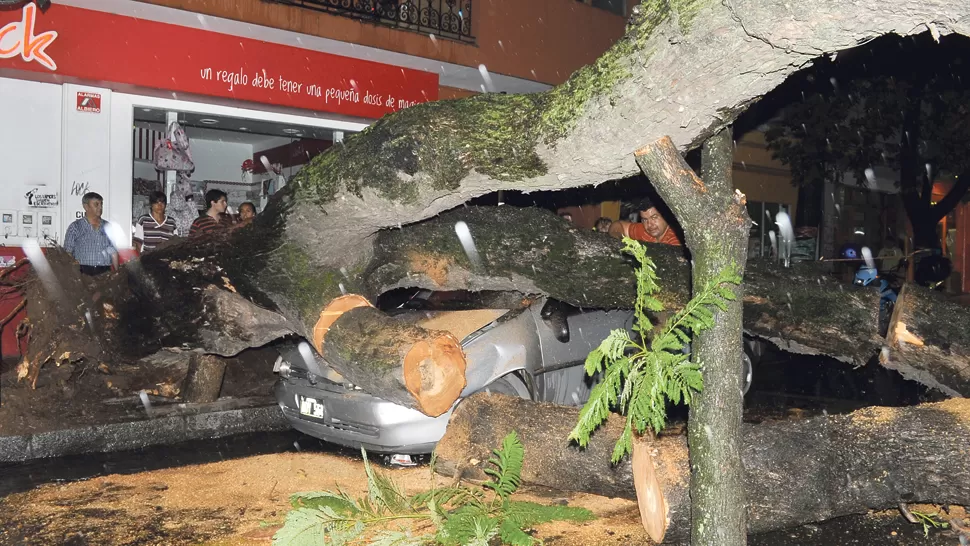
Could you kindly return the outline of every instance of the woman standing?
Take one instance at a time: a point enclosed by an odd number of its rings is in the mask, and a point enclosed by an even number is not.
[[[150,214],[143,215],[136,221],[134,240],[136,250],[141,254],[154,250],[158,246],[179,234],[174,219],[166,214],[167,200],[165,193],[156,191],[151,193],[149,200]]]

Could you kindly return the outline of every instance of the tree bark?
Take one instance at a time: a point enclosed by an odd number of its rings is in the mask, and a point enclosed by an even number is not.
[[[461,290],[503,291],[544,294],[575,306],[594,308],[630,308],[636,293],[631,261],[620,252],[623,243],[604,234],[574,228],[550,212],[541,209],[504,206],[495,208],[463,207],[404,229],[383,231],[377,236],[372,264],[362,275],[362,285],[373,302],[383,292],[402,287],[418,287],[436,291]],[[860,367],[869,362],[880,350],[878,323],[878,293],[836,281],[817,263],[799,263],[788,269],[768,260],[750,260],[745,273],[744,322],[746,333],[768,340],[783,349],[800,354],[823,354]],[[667,309],[679,309],[689,300],[691,283],[690,266],[683,247],[647,243],[647,253],[655,263],[662,292],[657,296]],[[482,264],[481,271],[472,268],[454,232],[454,224],[465,221],[474,239]]]
[[[893,508],[903,501],[964,505],[970,503],[970,465],[964,451],[970,443],[970,400],[954,399],[939,403],[903,408],[870,407],[845,415],[822,416],[801,421],[782,421],[743,425],[741,434],[744,477],[737,496],[747,498],[747,533],[757,533],[874,510]],[[522,482],[567,491],[581,491],[607,496],[636,499],[629,457],[611,468],[608,457],[623,427],[622,416],[613,416],[596,433],[586,451],[565,440],[578,419],[579,408],[532,402],[508,396],[482,393],[466,398],[455,410],[446,433],[437,448],[437,471],[480,481],[492,451],[510,431],[517,430],[526,452]],[[691,525],[687,439],[682,435],[661,434],[649,449],[668,509],[669,523],[664,542],[678,542],[687,539]]]
[[[448,332],[424,329],[393,318],[372,307],[356,307],[342,314],[330,328],[325,340],[323,356],[332,368],[353,384],[360,386],[371,395],[417,410],[434,417],[442,414],[449,410],[465,387],[465,358],[458,339]]]
[[[208,403],[215,402],[219,397],[227,364],[226,360],[215,355],[193,354],[190,359],[187,373],[182,390],[183,400],[187,403]]]
[[[744,544],[746,540],[743,501],[737,498],[741,487],[741,464],[739,442],[742,407],[742,395],[739,382],[742,376],[740,347],[742,316],[740,297],[715,313],[713,326],[699,334],[693,343],[692,360],[703,364],[704,390],[695,396],[690,407],[689,440],[691,447],[691,497],[693,502],[691,544],[696,545]],[[730,130],[725,129],[705,143],[703,151],[704,182],[698,178],[669,139],[663,139],[636,152],[637,162],[684,228],[686,242],[693,255],[693,293],[700,293],[725,270],[735,267],[742,275],[747,257],[747,245],[750,223],[744,205],[744,196],[733,192],[730,174],[733,150]],[[743,288],[739,286],[736,293],[743,294]]]
[[[637,7],[625,37],[598,60],[549,92],[533,95],[483,95],[461,100],[421,104],[387,117],[316,158],[279,192],[251,226],[212,240],[177,244],[148,253],[121,273],[83,282],[86,292],[74,295],[63,283],[64,291],[90,308],[97,338],[86,342],[68,331],[85,312],[68,305],[61,323],[50,331],[36,330],[27,369],[34,378],[42,363],[68,352],[92,359],[113,358],[110,347],[124,347],[124,358],[145,356],[168,345],[228,356],[290,333],[308,338],[323,308],[344,290],[363,294],[360,277],[374,253],[374,235],[382,230],[427,219],[481,195],[500,190],[540,191],[578,187],[635,175],[634,147],[668,134],[681,151],[695,147],[733,121],[751,103],[817,57],[849,48],[885,33],[909,35],[931,28],[937,32],[970,35],[970,5],[942,0],[846,3],[834,0],[798,3],[775,0],[742,0],[725,4],[712,0],[669,3],[651,1]],[[232,294],[221,301],[241,310],[234,317],[255,317],[246,330],[233,318],[227,321],[211,316],[208,287]],[[102,289],[112,298],[92,301]],[[109,301],[115,311],[101,311],[102,301]]]
[[[880,361],[884,366],[896,370],[905,377],[937,389],[950,396],[970,397],[970,334],[967,329],[970,322],[970,309],[947,300],[939,293],[914,284],[905,284],[898,295],[888,329],[887,342],[889,349],[880,355]]]

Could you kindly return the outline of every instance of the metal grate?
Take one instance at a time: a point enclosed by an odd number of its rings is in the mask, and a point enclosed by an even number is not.
[[[263,0],[268,2],[294,6],[333,14],[416,32],[427,33],[440,37],[473,43],[475,39],[472,33],[472,0]]]

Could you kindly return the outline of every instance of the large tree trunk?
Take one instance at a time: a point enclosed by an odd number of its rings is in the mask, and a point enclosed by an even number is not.
[[[896,370],[905,377],[937,389],[950,396],[970,397],[970,313],[970,309],[947,300],[939,293],[914,284],[906,284],[899,293],[890,321],[887,338],[890,349],[879,356],[883,366]]]
[[[309,338],[322,309],[343,290],[363,294],[361,273],[374,255],[374,235],[384,229],[424,220],[487,193],[502,190],[535,191],[579,187],[637,174],[633,151],[641,144],[668,135],[681,151],[693,148],[731,123],[746,106],[821,55],[846,49],[885,33],[909,35],[930,27],[934,32],[970,34],[970,5],[942,0],[844,3],[836,0],[796,3],[768,0],[661,2],[652,0],[637,7],[625,37],[599,59],[550,92],[533,95],[483,95],[461,100],[421,104],[385,117],[363,132],[315,158],[274,199],[252,225],[223,238],[157,249],[120,273],[82,281],[82,293],[62,281],[61,289],[82,306],[65,305],[61,323],[35,331],[26,369],[33,378],[42,363],[67,353],[95,358],[110,357],[117,346],[121,357],[141,356],[170,345],[226,356],[291,333]],[[90,309],[96,340],[82,340],[77,325],[85,307]],[[211,310],[221,305],[231,310],[223,316]]]
[[[374,259],[361,276],[367,294],[373,300],[390,289],[416,286],[432,290],[508,290],[524,293],[544,294],[578,307],[603,308],[631,308],[635,295],[635,280],[631,263],[620,251],[623,243],[604,234],[575,228],[544,209],[505,207],[464,207],[403,229],[382,231],[376,238]],[[879,353],[878,292],[837,282],[816,263],[800,263],[788,269],[767,260],[751,260],[745,272],[744,327],[748,334],[761,337],[792,353],[826,355],[860,367]],[[647,243],[647,252],[656,265],[662,291],[657,296],[667,309],[680,309],[689,300],[691,284],[690,264],[683,247]],[[457,222],[467,223],[482,264],[480,269],[473,269],[453,230]]]
[[[748,533],[759,533],[876,509],[891,509],[901,502],[920,502],[963,505],[970,503],[970,467],[965,451],[970,442],[970,400],[952,399],[945,402],[905,408],[870,407],[845,415],[817,417],[801,421],[768,422],[742,425],[743,486],[737,495],[746,499]],[[496,394],[476,394],[463,401],[454,412],[447,431],[437,448],[437,470],[471,479],[485,479],[482,470],[492,450],[507,433],[515,429],[524,444],[526,455],[522,475],[523,482],[566,491],[584,491],[600,495],[636,499],[629,458],[614,467],[609,466],[609,454],[623,427],[622,416],[613,416],[596,433],[585,451],[565,440],[580,415],[577,408],[538,403]],[[654,468],[669,511],[665,543],[686,540],[690,527],[689,474],[687,440],[683,435],[662,435],[650,446]]]
[[[740,449],[740,432],[742,408],[741,371],[742,301],[727,301],[724,310],[715,310],[713,326],[699,334],[693,342],[691,360],[702,365],[704,389],[693,398],[690,406],[689,431],[691,477],[690,494],[692,503],[691,545],[743,545],[746,539],[743,497],[739,498],[742,484]],[[693,255],[693,294],[701,293],[727,270],[736,269],[739,275],[743,274],[746,261],[750,222],[745,208],[744,196],[734,192],[730,174],[733,157],[731,130],[725,129],[704,143],[702,156],[704,180],[698,178],[669,139],[663,139],[636,152],[637,162],[671,208],[684,229],[686,242]],[[742,286],[735,290],[743,295]]]
[[[27,285],[30,316],[36,322],[28,362],[33,379],[46,359],[85,357],[92,362],[136,360],[169,346],[227,356],[292,333],[303,335],[319,350],[329,324],[323,325],[320,310],[300,321],[288,318],[294,306],[279,296],[279,305],[254,286],[285,285],[281,277],[307,271],[299,267],[266,277],[242,268],[207,243],[184,242],[154,252],[114,273],[94,278],[81,277],[69,257],[55,249],[47,254],[53,287],[60,287],[63,297],[50,297],[46,284],[38,280]],[[491,209],[472,207],[455,210],[430,221],[380,233],[371,265],[359,274],[324,279],[334,290],[313,292],[309,298],[339,296],[341,283],[347,289],[364,291],[372,300],[395,287],[410,286],[438,290],[466,289],[492,291],[481,295],[544,294],[580,306],[615,308],[630,307],[634,294],[632,266],[620,252],[621,242],[603,234],[575,229],[550,212],[533,208],[500,207]],[[825,275],[815,263],[797,264],[789,269],[761,260],[749,262],[745,275],[744,330],[792,352],[827,355],[858,366],[870,362],[886,342],[878,336],[878,292],[840,283]],[[677,310],[689,299],[690,268],[682,247],[648,244],[648,253],[657,264],[663,304]],[[970,395],[966,382],[948,383],[955,376],[933,370],[937,361],[928,361],[925,372],[910,377],[949,394]],[[466,222],[476,242],[483,270],[472,270],[453,230],[458,221]],[[925,313],[963,317],[959,309],[930,298],[923,304]],[[935,337],[929,343],[945,343],[945,338]],[[955,353],[953,362],[959,365],[963,356]],[[318,284],[296,294],[309,294]],[[346,350],[367,351],[364,345]]]

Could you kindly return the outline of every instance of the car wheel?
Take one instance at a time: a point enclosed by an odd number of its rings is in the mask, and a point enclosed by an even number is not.
[[[514,373],[510,373],[497,379],[479,391],[480,392],[498,393],[530,400],[533,398],[526,384]]]
[[[748,353],[748,351],[743,349],[741,352],[742,366],[742,396],[746,395],[750,388],[753,380],[753,367],[752,360]]]

